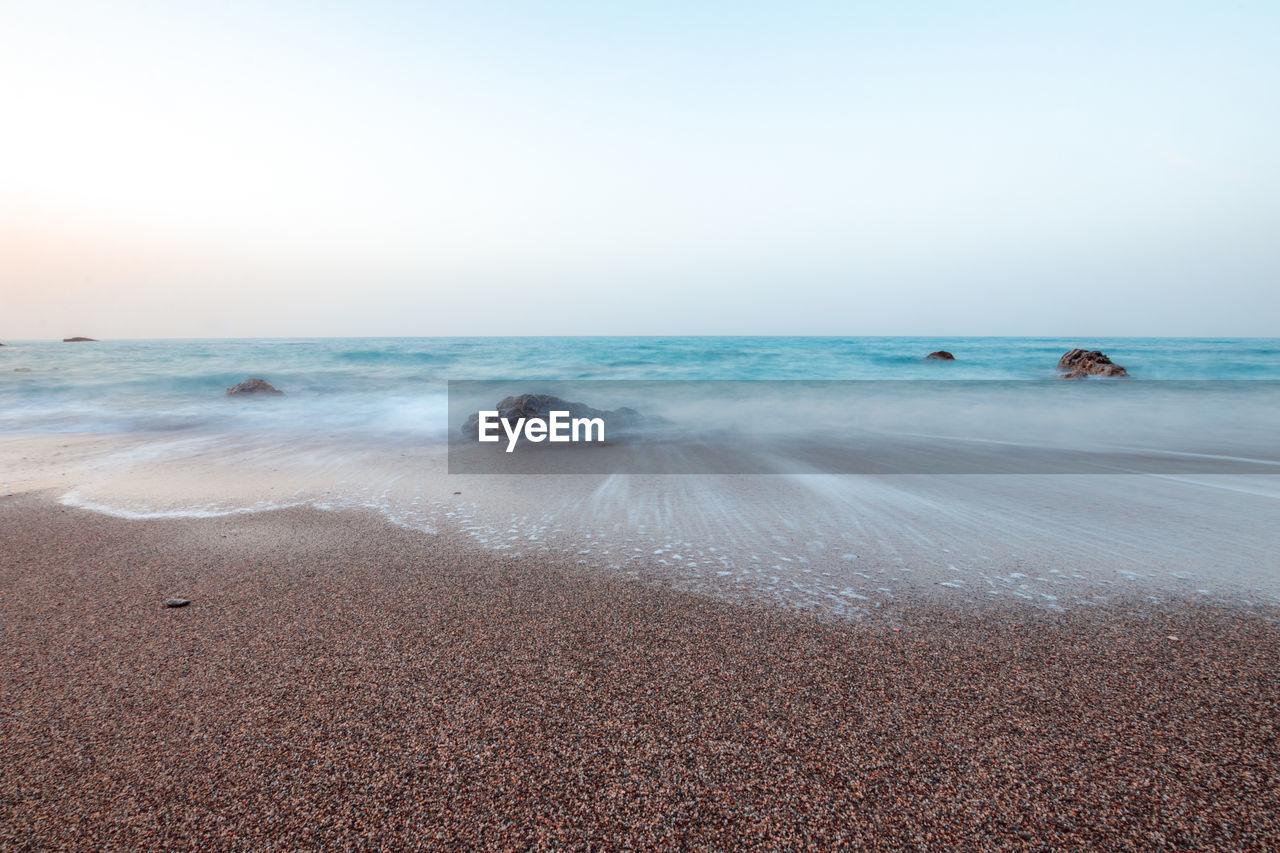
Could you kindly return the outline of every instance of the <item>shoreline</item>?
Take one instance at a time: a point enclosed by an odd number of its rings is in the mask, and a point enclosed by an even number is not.
[[[976,611],[919,599],[898,602],[895,621],[851,622],[720,600],[541,555],[498,557],[454,530],[430,536],[395,527],[372,514],[296,509],[198,520],[126,521],[54,504],[44,495],[0,498],[0,527],[8,544],[0,560],[0,735],[10,758],[0,769],[0,841],[15,849],[217,848],[463,844],[484,848],[648,845],[832,847],[847,844],[1233,847],[1280,845],[1274,708],[1280,700],[1280,629],[1272,609],[1189,602],[1049,612],[994,604]],[[192,599],[188,608],[165,608],[171,595]]]
[[[867,618],[930,590],[953,603],[980,607],[990,600],[1007,599],[1050,610],[1103,606],[1150,596],[1151,602],[1188,600],[1280,606],[1280,537],[1268,520],[1280,495],[1272,476],[1160,477],[1151,475],[731,476],[546,475],[522,477],[448,474],[441,448],[250,445],[157,444],[125,436],[45,437],[0,440],[0,467],[10,472],[0,493],[43,494],[65,504],[130,519],[244,516],[290,507],[375,513],[392,524],[422,532],[455,531],[487,551],[550,560],[581,560],[604,569],[739,601],[753,600],[803,610],[826,610],[836,618]]]

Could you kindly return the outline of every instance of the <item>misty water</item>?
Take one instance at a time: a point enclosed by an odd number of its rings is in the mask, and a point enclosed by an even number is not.
[[[459,529],[496,555],[549,551],[616,571],[724,595],[758,598],[855,617],[921,591],[967,601],[1005,599],[1051,608],[1184,595],[1276,600],[1280,565],[1280,447],[1273,428],[1280,410],[1280,341],[1159,339],[709,338],[474,338],[12,343],[0,351],[0,417],[6,489],[48,488],[66,503],[129,517],[229,514],[293,505],[378,511],[393,522],[426,532]],[[614,440],[604,454],[520,454],[516,467],[457,466],[445,443],[458,440],[459,412],[495,402],[508,393],[554,393],[601,408],[629,405],[645,414],[646,425]],[[1076,345],[1101,349],[1129,370],[1128,380],[1058,381],[1057,358]],[[250,376],[262,377],[286,392],[268,400],[228,400],[225,388]],[[926,361],[923,355],[945,347],[957,361]]]

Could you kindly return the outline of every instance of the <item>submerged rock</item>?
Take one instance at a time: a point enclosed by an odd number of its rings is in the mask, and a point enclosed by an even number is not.
[[[63,339],[63,342],[96,342],[96,339],[85,337],[81,337],[80,336]]]
[[[550,411],[567,411],[570,418],[602,418],[607,427],[627,426],[638,422],[644,418],[637,410],[625,406],[614,410],[599,410],[579,402],[570,402],[551,395],[537,394],[525,394],[505,398],[495,406],[500,419],[514,425],[520,418],[548,418]],[[473,413],[461,427],[462,433],[473,440],[479,436],[479,413]]]
[[[280,395],[284,393],[277,389],[261,378],[250,378],[227,389],[226,396]]]
[[[944,360],[951,361],[956,359],[953,354],[947,351],[936,351],[925,356],[925,360]]]
[[[1113,377],[1120,377],[1128,375],[1125,368],[1112,362],[1109,357],[1099,351],[1089,351],[1081,349],[1072,349],[1061,357],[1058,363],[1059,368],[1069,372],[1062,378],[1082,378],[1087,375],[1093,375]]]

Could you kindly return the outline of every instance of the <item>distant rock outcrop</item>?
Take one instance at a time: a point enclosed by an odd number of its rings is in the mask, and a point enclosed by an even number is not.
[[[548,418],[551,411],[567,411],[570,418],[602,418],[608,427],[628,426],[643,420],[643,416],[636,410],[626,407],[606,411],[596,409],[579,402],[570,402],[551,395],[536,394],[506,397],[495,406],[501,420],[506,421],[513,426],[522,418]],[[479,434],[479,414],[472,414],[461,428],[464,435],[475,440]]]
[[[248,396],[271,395],[280,395],[284,393],[262,379],[258,378],[250,378],[227,389],[226,396]]]
[[[63,342],[96,342],[96,339],[85,337],[81,337],[80,336],[63,339]]]
[[[925,356],[925,359],[930,360],[937,360],[954,361],[955,359],[954,355],[947,351],[936,351]]]
[[[1072,349],[1061,357],[1058,363],[1058,368],[1067,371],[1062,378],[1082,378],[1089,375],[1112,377],[1122,377],[1128,375],[1125,368],[1112,362],[1109,357],[1099,351],[1091,351],[1080,349]]]

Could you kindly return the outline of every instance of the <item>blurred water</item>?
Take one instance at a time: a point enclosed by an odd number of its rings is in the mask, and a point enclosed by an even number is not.
[[[484,338],[106,341],[80,344],[9,341],[0,350],[0,433],[208,431],[217,434],[297,432],[313,435],[362,434],[423,440],[442,438],[447,428],[446,381],[451,379],[634,380],[786,380],[1012,380],[1052,378],[1059,355],[1075,346],[1102,349],[1139,380],[1280,380],[1280,339],[827,338],[762,337],[580,338]],[[250,376],[264,378],[287,393],[269,407],[237,405],[224,397],[225,388]],[[938,348],[955,353],[956,362],[925,361],[922,356]]]
[[[226,515],[302,504],[327,509],[373,509],[394,523],[425,531],[460,529],[485,547],[509,554],[546,548],[641,577],[657,576],[694,590],[767,599],[858,617],[923,589],[969,600],[1011,599],[1046,607],[1086,606],[1120,596],[1242,595],[1280,602],[1279,504],[1280,341],[1268,339],[598,338],[452,338],[198,341],[12,342],[0,352],[0,487],[53,490],[64,503],[133,518]],[[630,404],[659,419],[656,440],[676,439],[680,477],[647,476],[642,469],[604,470],[589,476],[502,477],[453,472],[446,466],[450,380],[501,380],[477,398],[487,408],[507,393],[559,391],[601,409]],[[1059,356],[1073,347],[1099,348],[1129,370],[1130,380],[1053,381]],[[752,467],[772,476],[718,476],[694,464],[707,449],[717,453],[742,424],[757,447]],[[1007,461],[1028,450],[1108,453],[1108,464],[1055,468],[1007,469]],[[824,466],[822,452],[868,435],[873,467]],[[224,389],[249,377],[262,377],[287,393],[264,400],[227,399]],[[796,426],[823,428],[838,441],[816,449],[793,441]],[[875,475],[888,458],[906,458],[901,475]],[[938,348],[954,352],[956,362],[925,361]],[[982,461],[951,477],[953,458]],[[962,457],[938,453],[962,441]]]

